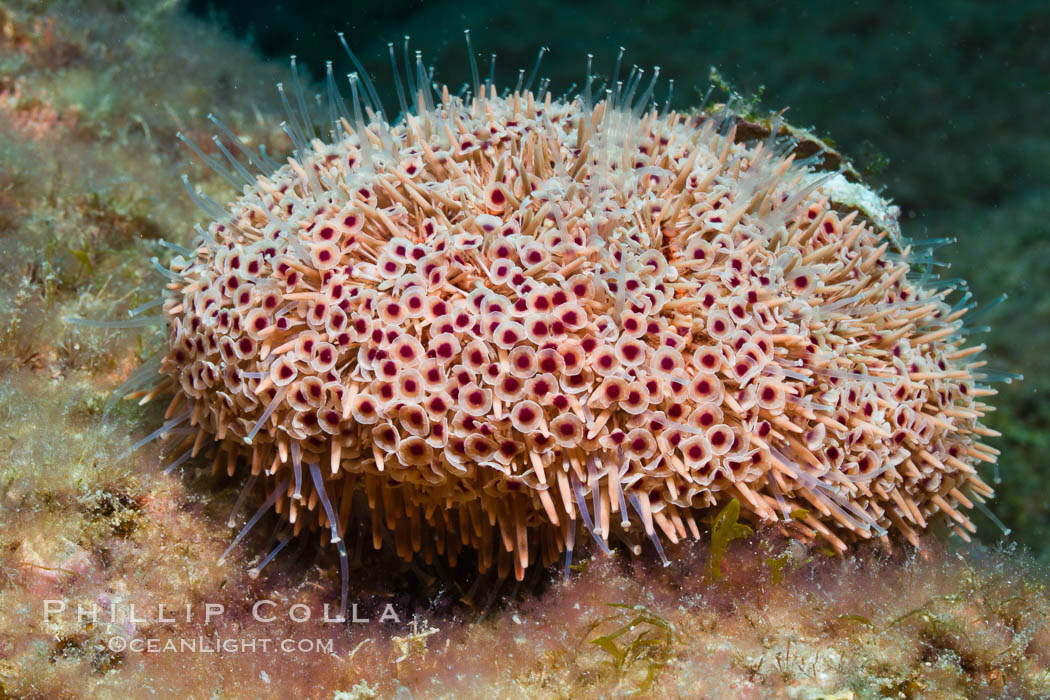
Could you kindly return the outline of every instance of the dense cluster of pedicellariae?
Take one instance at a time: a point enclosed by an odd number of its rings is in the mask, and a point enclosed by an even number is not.
[[[953,288],[914,269],[916,254],[883,219],[836,201],[831,189],[844,178],[799,162],[775,126],[767,138],[740,140],[730,111],[688,115],[649,108],[650,92],[634,100],[627,88],[568,100],[525,89],[499,94],[487,83],[465,98],[416,89],[417,109],[392,125],[353,76],[354,114],[335,100],[330,143],[316,139],[303,107],[288,111],[296,155],[274,171],[256,175],[231,157],[227,175],[242,178],[242,196],[216,214],[189,254],[175,258],[164,312],[169,334],[163,369],[176,389],[167,427],[189,420],[193,453],[213,439],[216,464],[250,469],[250,482],[289,523],[339,541],[351,522],[370,521],[374,546],[391,543],[402,557],[443,555],[454,562],[464,547],[476,550],[480,569],[521,576],[529,565],[570,559],[579,532],[588,532],[602,548],[617,539],[637,550],[636,532],[644,531],[664,556],[659,541],[700,536],[695,515],[735,497],[748,517],[804,539],[823,537],[834,549],[896,529],[909,541],[940,513],[962,535],[974,526],[962,511],[992,495],[974,465],[994,461],[995,450],[978,443],[987,394],[959,328],[965,308],[944,301]]]

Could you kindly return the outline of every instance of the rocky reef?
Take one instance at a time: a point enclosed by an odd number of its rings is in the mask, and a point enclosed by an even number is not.
[[[217,561],[236,533],[227,523],[240,490],[239,481],[195,467],[163,473],[164,456],[156,443],[126,456],[129,447],[160,423],[162,407],[109,399],[159,341],[154,330],[74,327],[63,318],[119,319],[155,297],[164,283],[150,261],[165,254],[160,238],[181,244],[197,217],[178,176],[184,173],[220,202],[230,189],[175,141],[177,130],[204,142],[212,110],[238,133],[278,154],[286,148],[274,84],[286,74],[213,26],[186,16],[179,3],[93,2],[0,2],[0,416],[0,697],[260,697],[295,694],[315,698],[422,697],[997,697],[1044,696],[1050,693],[1050,603],[1046,573],[1031,555],[1011,546],[963,543],[944,532],[925,535],[918,550],[902,541],[858,546],[843,556],[739,525],[732,504],[706,523],[703,543],[668,547],[669,567],[654,559],[585,553],[566,580],[537,568],[522,584],[406,564],[366,546],[352,546],[350,601],[357,621],[338,625],[323,618],[339,601],[338,562],[333,553],[296,540],[254,579],[249,569],[264,557],[274,522],[264,521],[224,565]],[[1045,359],[1032,358],[1045,314],[1045,239],[1036,238],[1039,194],[1030,193],[1026,205],[945,217],[943,229],[1017,231],[1005,240],[970,236],[953,262],[978,276],[978,292],[992,297],[990,278],[1019,275],[1029,281],[998,315],[1007,329],[988,343],[1012,368],[1024,370],[1037,389],[1009,390],[991,425],[1007,434],[1003,467],[1004,520],[1022,527],[1039,527],[1038,494],[1018,486],[1037,480],[1046,433]],[[1011,339],[1037,333],[1029,346]]]

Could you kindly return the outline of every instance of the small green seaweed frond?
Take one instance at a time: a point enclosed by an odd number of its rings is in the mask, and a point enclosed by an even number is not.
[[[766,116],[760,112],[762,97],[766,89],[765,85],[759,85],[756,91],[749,95],[745,95],[736,90],[733,85],[729,82],[715,66],[710,66],[708,80],[713,87],[725,93],[727,101],[731,103],[735,112],[747,120],[759,120]]]
[[[638,690],[645,693],[651,686],[660,670],[666,666],[671,654],[674,626],[667,620],[643,605],[607,603],[608,606],[617,610],[616,614],[603,618],[590,627],[588,635],[599,627],[612,622],[619,623],[618,628],[589,641],[607,653],[610,666],[618,673],[624,673],[640,664],[644,664],[645,675]]]
[[[717,515],[711,529],[711,545],[707,565],[707,578],[711,581],[716,581],[722,579],[721,563],[729,543],[732,539],[747,537],[753,534],[752,528],[738,521],[740,510],[740,505],[738,500],[734,498],[729,501]]]
[[[775,585],[779,584],[783,579],[785,566],[791,561],[791,557],[790,553],[785,553],[775,557],[766,557],[764,561],[770,569],[772,577],[772,583]]]

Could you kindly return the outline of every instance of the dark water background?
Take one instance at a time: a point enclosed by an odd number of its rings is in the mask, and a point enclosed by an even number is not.
[[[440,81],[456,86],[470,78],[462,29],[470,28],[483,75],[495,51],[497,85],[515,84],[519,68],[531,69],[539,46],[550,47],[540,74],[551,78],[554,95],[583,80],[587,52],[595,55],[595,72],[609,77],[619,45],[627,48],[624,65],[661,66],[661,78],[675,78],[675,106],[684,108],[697,103],[709,85],[712,65],[742,94],[761,92],[763,109],[788,109],[787,119],[829,138],[902,207],[904,233],[915,238],[955,236],[960,242],[941,253],[954,266],[946,276],[968,278],[977,299],[986,302],[1005,291],[1011,298],[987,319],[996,329],[985,338],[992,367],[1023,373],[1026,381],[1005,386],[990,424],[1005,435],[993,444],[1003,450],[996,510],[1014,530],[1013,539],[1029,546],[1044,560],[1050,557],[1050,278],[1050,2],[814,2],[810,3],[680,2],[573,2],[465,3],[446,0],[393,0],[364,3],[262,3],[245,0],[190,0],[191,11],[222,25],[266,55],[283,60],[294,53],[320,77],[327,59],[335,60],[337,76],[353,70],[334,33],[340,30],[373,75],[389,108],[395,104],[386,44],[409,35]],[[983,536],[994,540],[999,531],[978,515]]]

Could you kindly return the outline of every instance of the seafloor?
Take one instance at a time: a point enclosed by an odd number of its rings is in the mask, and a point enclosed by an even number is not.
[[[114,319],[157,296],[164,280],[149,266],[162,238],[184,244],[197,215],[177,178],[184,171],[220,200],[230,193],[175,143],[176,130],[203,142],[212,110],[238,132],[281,152],[280,108],[272,85],[285,74],[209,24],[189,17],[178,3],[93,2],[0,2],[0,568],[0,697],[342,697],[1036,697],[1050,695],[1050,643],[1045,473],[1050,409],[1047,194],[1050,139],[1045,130],[1046,88],[1037,96],[996,105],[996,71],[959,65],[967,85],[916,85],[893,96],[903,107],[890,120],[904,141],[926,132],[932,145],[917,164],[888,136],[891,165],[881,176],[917,220],[915,237],[958,236],[945,255],[984,301],[1005,290],[1012,298],[990,315],[989,356],[1027,379],[1005,387],[990,425],[1004,433],[997,512],[1016,530],[1009,546],[995,545],[995,526],[982,520],[988,543],[969,546],[932,533],[920,549],[863,547],[843,560],[762,534],[732,540],[716,578],[705,543],[676,549],[666,570],[648,559],[583,559],[566,583],[544,576],[518,587],[404,566],[365,551],[355,560],[350,595],[364,621],[347,626],[323,623],[322,606],[338,602],[338,569],[328,553],[292,547],[257,579],[246,571],[261,555],[266,533],[258,532],[222,566],[216,562],[234,534],[226,522],[240,485],[195,463],[167,476],[155,443],[124,458],[126,449],[160,422],[160,407],[124,402],[106,413],[108,396],[157,342],[153,332],[100,330],[67,325],[65,316]],[[1008,18],[1024,31],[984,46],[978,16],[971,41],[1002,67],[1022,58],[1033,82],[1048,74],[1045,12]],[[850,72],[830,62],[824,83],[852,102],[881,98],[849,92]],[[269,623],[252,618],[251,604],[272,599]],[[121,648],[119,640],[158,640],[157,651]],[[787,80],[789,68],[771,61],[766,81]],[[305,651],[265,648],[293,639]],[[945,143],[943,133],[963,134],[968,143]],[[47,616],[48,601],[62,601],[67,609]],[[224,605],[224,613],[206,620],[209,605]],[[945,132],[939,125],[946,117],[961,122]],[[189,640],[197,651],[166,649]],[[380,620],[389,605],[397,620]],[[967,89],[966,100],[946,94]]]

